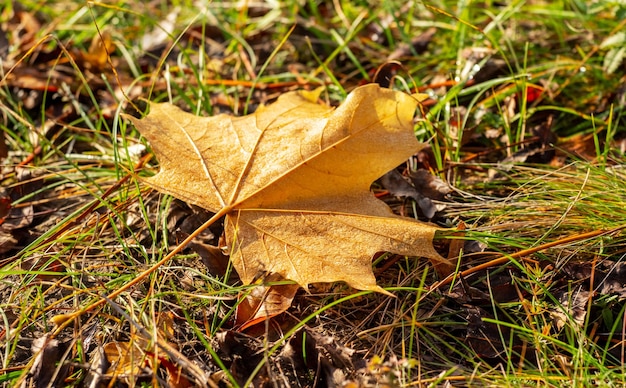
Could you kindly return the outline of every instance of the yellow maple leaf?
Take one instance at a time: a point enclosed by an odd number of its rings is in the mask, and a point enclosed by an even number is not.
[[[311,283],[342,281],[357,289],[383,291],[377,284],[371,268],[371,258],[376,252],[387,251],[403,255],[426,257],[448,271],[452,267],[450,262],[439,255],[431,244],[438,227],[394,215],[386,205],[368,190],[372,182],[424,147],[414,137],[412,119],[418,102],[417,97],[371,84],[356,88],[336,110],[316,103],[320,92],[292,92],[282,95],[275,103],[258,109],[255,113],[241,117],[222,115],[211,117],[197,117],[169,104],[152,104],[148,115],[141,120],[131,119],[142,135],[147,138],[160,163],[160,172],[145,181],[158,190],[225,216],[225,232],[233,264],[244,284],[250,284],[258,273],[275,273],[304,287]]]

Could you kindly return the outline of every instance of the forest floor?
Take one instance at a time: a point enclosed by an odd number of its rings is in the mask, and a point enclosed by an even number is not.
[[[182,0],[142,2],[0,1],[0,384],[8,386],[305,386],[511,386],[624,386],[626,350],[626,158],[626,4],[606,1],[386,1],[376,5],[363,1],[206,2]],[[148,143],[122,114],[144,117],[148,101],[170,102],[198,116],[247,115],[292,90],[324,88],[322,100],[337,107],[355,87],[372,82],[398,90],[429,95],[419,108],[414,134],[428,146],[370,188],[399,215],[430,222],[450,231],[437,234],[435,249],[458,264],[453,276],[442,277],[427,260],[381,252],[373,258],[373,272],[385,293],[355,290],[340,282],[299,288],[286,312],[265,319],[242,322],[242,303],[261,286],[294,286],[261,273],[253,285],[243,285],[223,249],[223,224],[214,223],[171,259],[157,263],[212,216],[211,212],[151,189],[143,180],[159,171],[159,163]]]

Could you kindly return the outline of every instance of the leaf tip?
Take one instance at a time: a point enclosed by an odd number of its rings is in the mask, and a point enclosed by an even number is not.
[[[390,292],[381,287],[377,285],[373,287],[369,287],[365,290],[367,290],[383,294],[391,297],[396,298],[396,296]]]
[[[428,94],[422,93],[415,93],[411,94],[411,97],[417,101],[419,103],[420,103],[426,100],[430,97]]]
[[[322,92],[324,91],[325,87],[321,86],[311,91],[305,90],[301,90],[297,92],[306,100],[314,103],[318,103],[317,102]]]

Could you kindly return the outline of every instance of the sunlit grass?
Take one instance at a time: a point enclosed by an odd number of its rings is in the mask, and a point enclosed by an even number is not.
[[[247,112],[291,89],[326,86],[325,101],[336,105],[358,83],[371,81],[374,73],[399,47],[407,47],[393,86],[401,90],[418,89],[432,96],[425,117],[417,126],[416,135],[433,147],[431,169],[460,189],[444,214],[450,226],[462,220],[470,227],[463,238],[483,245],[485,252],[462,256],[462,267],[573,235],[622,227],[626,223],[624,159],[612,145],[624,130],[624,109],[610,95],[623,73],[607,74],[603,66],[607,52],[598,43],[621,28],[612,15],[623,10],[618,4],[559,1],[540,6],[520,0],[504,4],[468,1],[345,3],[340,10],[333,4],[282,2],[275,7],[213,2],[200,6],[187,0],[164,3],[22,3],[24,8],[44,14],[50,22],[40,35],[50,34],[38,47],[15,58],[28,64],[41,51],[59,49],[51,68],[72,73],[75,81],[45,95],[75,109],[73,117],[50,116],[43,101],[30,108],[7,82],[7,68],[0,76],[1,127],[12,155],[5,163],[16,170],[2,177],[11,191],[34,185],[12,203],[14,207],[36,206],[48,220],[44,229],[14,256],[1,260],[0,279],[6,298],[0,302],[0,327],[7,328],[1,342],[2,381],[13,385],[26,378],[29,365],[19,341],[55,330],[54,316],[71,313],[97,303],[167,255],[181,239],[175,217],[196,211],[146,189],[140,178],[154,174],[158,165],[138,133],[119,114],[145,114],[140,98],[173,102],[198,115]],[[403,386],[452,384],[509,386],[620,385],[626,379],[612,343],[621,340],[624,310],[615,296],[603,295],[589,303],[582,325],[562,304],[582,283],[564,289],[557,272],[576,260],[623,262],[625,240],[615,231],[604,236],[557,246],[455,283],[467,288],[431,290],[433,272],[426,261],[402,258],[378,276],[382,286],[397,297],[353,292],[340,285],[322,292],[300,293],[288,315],[296,321],[278,341],[265,340],[265,357],[243,383],[252,383],[299,329],[307,325],[323,327],[336,342],[353,346],[376,378]],[[217,352],[215,336],[231,329],[238,297],[250,290],[236,283],[231,267],[220,277],[206,272],[197,253],[185,251],[114,301],[127,317],[107,302],[64,333],[79,342],[65,361],[89,363],[82,334],[99,324],[103,342],[134,339],[134,322],[156,334],[158,313],[172,312],[184,336],[183,354],[190,359],[211,356],[211,371],[222,370],[224,382],[236,386],[239,382]],[[569,160],[560,167],[500,162],[521,152],[550,115],[556,145]],[[116,45],[110,61],[96,73],[81,67],[74,51],[85,52],[106,33]],[[480,355],[466,336],[472,318],[476,329],[492,329],[498,357]],[[572,160],[569,143],[581,133],[592,137],[595,161]],[[506,277],[517,298],[498,303],[495,281]],[[426,49],[417,52],[412,40],[429,27],[437,29]],[[34,160],[24,168],[34,175],[27,182],[17,179],[17,164],[32,154]],[[481,79],[481,72],[495,63],[497,72]],[[527,99],[532,88],[543,91],[538,100]],[[564,326],[556,329],[554,315],[560,312]],[[377,269],[396,258],[384,257],[376,262]],[[600,326],[606,344],[595,341]],[[94,78],[104,86],[94,90]],[[115,104],[102,98],[108,92]],[[79,370],[75,381],[85,377]]]

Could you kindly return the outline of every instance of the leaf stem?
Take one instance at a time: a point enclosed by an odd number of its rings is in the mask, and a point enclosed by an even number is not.
[[[511,254],[504,255],[485,263],[477,265],[459,273],[453,273],[446,278],[434,284],[430,288],[430,290],[435,290],[450,284],[458,278],[463,278],[475,273],[489,268],[508,263],[509,261],[527,256],[546,249],[578,241],[611,234],[626,228],[626,224],[609,230],[604,229],[596,230],[589,232],[566,237],[561,239],[543,244],[532,248],[521,250]]]

